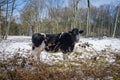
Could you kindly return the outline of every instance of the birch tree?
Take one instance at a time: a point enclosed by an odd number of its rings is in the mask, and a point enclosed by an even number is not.
[[[116,13],[116,18],[114,27],[113,36],[112,36],[114,39],[115,35],[115,34],[117,26],[118,18],[119,10],[120,10],[118,6],[117,15]]]

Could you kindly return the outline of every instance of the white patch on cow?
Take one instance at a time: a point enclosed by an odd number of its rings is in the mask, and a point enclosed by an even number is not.
[[[45,42],[43,40],[40,46],[41,50],[43,51],[45,47]]]
[[[78,34],[77,36],[76,34],[76,38],[77,42],[79,42],[80,36],[80,34]]]
[[[40,58],[40,54],[41,52],[40,47],[35,47],[35,48],[32,53],[34,60],[39,60]]]
[[[39,47],[35,47],[35,48],[32,53],[34,58],[34,60],[40,60],[40,56],[41,52],[45,49],[45,42],[43,41]]]
[[[46,34],[45,33],[41,33],[39,34],[44,35],[45,38],[46,36]]]
[[[62,36],[64,32],[62,32],[59,37],[60,39],[61,37]]]

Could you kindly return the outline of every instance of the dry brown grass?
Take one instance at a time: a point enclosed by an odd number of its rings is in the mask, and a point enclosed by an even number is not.
[[[108,53],[106,54],[112,54],[115,61],[114,62],[110,62],[106,60],[106,56],[102,55],[93,56],[95,57],[90,59],[86,58],[81,58],[70,61],[70,63],[67,67],[62,64],[57,63],[53,65],[49,65],[45,63],[41,62],[37,62],[29,58],[26,58],[18,56],[14,56],[14,58],[9,59],[5,60],[1,60],[0,63],[0,80],[84,80],[82,79],[87,80],[91,79],[94,80],[98,79],[101,80],[120,80],[120,53],[116,53],[109,51],[105,50],[107,51],[101,51],[102,54]],[[82,54],[80,52],[80,55],[77,53],[76,52],[76,56],[80,56]]]

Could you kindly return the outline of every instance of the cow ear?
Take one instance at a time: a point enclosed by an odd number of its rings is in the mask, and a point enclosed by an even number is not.
[[[80,34],[84,32],[83,30],[79,30],[79,32]]]

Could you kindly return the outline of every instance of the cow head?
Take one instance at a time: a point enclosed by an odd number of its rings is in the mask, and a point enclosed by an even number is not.
[[[41,45],[45,38],[43,34],[42,36],[40,33],[36,33],[32,35],[32,42],[34,46],[39,47]]]
[[[83,30],[80,30],[76,28],[73,28],[75,29],[71,29],[73,30],[68,32],[71,34],[71,37],[74,42],[78,42],[80,37],[80,34],[84,33],[83,32]]]

